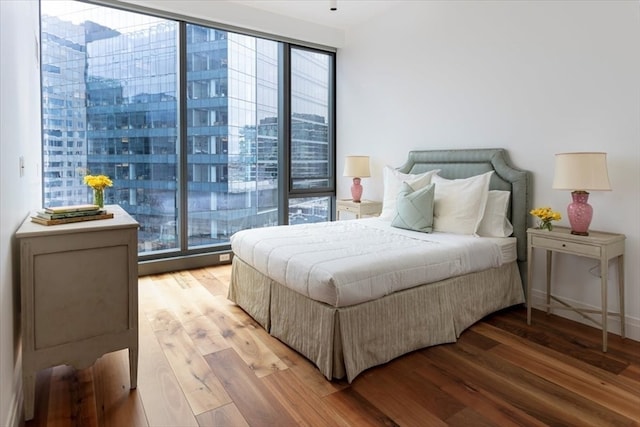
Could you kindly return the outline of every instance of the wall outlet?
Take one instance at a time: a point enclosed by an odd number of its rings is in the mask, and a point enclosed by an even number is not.
[[[219,260],[220,262],[229,261],[230,259],[230,254],[220,254],[219,256]]]

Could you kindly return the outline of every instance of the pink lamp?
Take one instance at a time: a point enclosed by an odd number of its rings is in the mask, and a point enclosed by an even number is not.
[[[611,190],[606,163],[606,153],[598,152],[577,152],[555,154],[555,174],[552,188],[562,190],[572,190],[572,203],[568,204],[567,212],[571,228],[571,234],[588,236],[588,229],[592,219],[593,209],[588,203],[588,190],[595,191],[602,191]]]
[[[361,198],[363,190],[361,183],[361,177],[370,177],[369,160],[369,156],[347,156],[345,162],[343,176],[353,177],[353,183],[351,187],[352,200],[357,203],[361,202]]]

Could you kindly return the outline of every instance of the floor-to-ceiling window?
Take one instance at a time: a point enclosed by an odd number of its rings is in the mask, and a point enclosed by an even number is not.
[[[230,235],[241,229],[283,224],[331,220],[334,186],[334,53],[208,26],[75,1],[41,1],[41,48],[43,131],[43,205],[85,204],[91,200],[89,188],[81,181],[85,174],[107,174],[115,184],[106,191],[106,203],[121,206],[139,221],[139,254],[144,258],[165,257],[228,248]]]
[[[300,223],[320,221],[330,220],[330,209],[334,186],[333,181],[333,156],[331,119],[333,94],[327,89],[333,86],[333,58],[325,53],[306,49],[292,47],[290,51],[290,82],[291,90],[290,97],[291,103],[290,124],[290,180],[289,217],[290,223]]]

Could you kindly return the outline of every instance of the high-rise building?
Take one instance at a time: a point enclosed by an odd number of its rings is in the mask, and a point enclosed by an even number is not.
[[[156,18],[148,22],[111,28],[87,19],[74,23],[43,14],[42,37],[44,188],[45,205],[84,203],[91,201],[89,190],[81,181],[84,174],[103,174],[112,178],[114,185],[106,191],[105,203],[120,205],[140,222],[140,253],[179,248],[179,216],[186,213],[180,209],[186,199],[188,246],[194,247],[227,243],[231,234],[242,229],[278,224],[279,137],[278,132],[278,42],[186,23],[186,85],[180,86],[178,34],[179,23]],[[318,101],[310,94],[327,90],[326,83],[314,82],[313,73],[318,73],[318,65],[308,64],[298,71],[313,87],[297,96],[300,113],[292,113],[292,175],[298,188],[314,187],[314,181],[326,179],[328,167],[327,117],[313,112]],[[180,179],[187,179],[187,194],[181,194]],[[324,218],[316,212],[310,219]]]
[[[42,21],[42,122],[42,135],[44,196],[45,204],[52,204],[56,201],[79,200],[86,201],[87,189],[81,178],[87,166],[86,87],[84,77],[86,62],[86,44],[84,27],[60,20],[55,16]]]

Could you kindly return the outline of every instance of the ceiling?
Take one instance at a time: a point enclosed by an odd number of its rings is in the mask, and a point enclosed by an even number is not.
[[[337,11],[330,11],[331,0],[227,0],[246,6],[264,10],[272,13],[286,16],[304,21],[308,21],[320,25],[344,30],[363,22],[393,6],[394,1],[388,0],[337,0]]]

